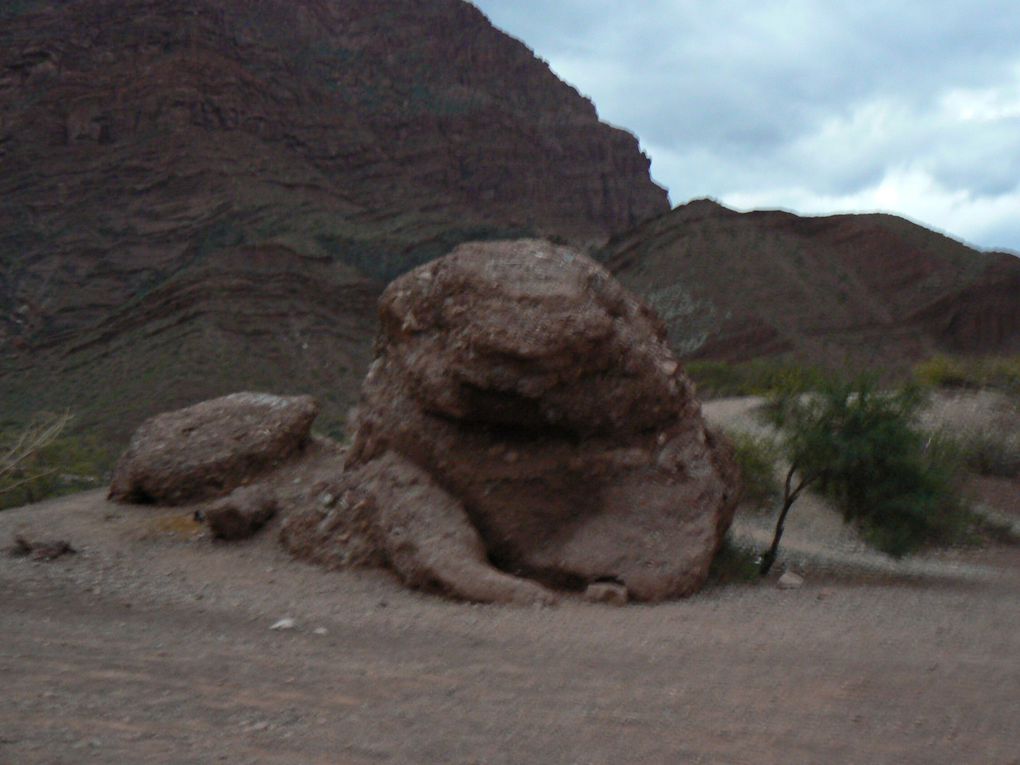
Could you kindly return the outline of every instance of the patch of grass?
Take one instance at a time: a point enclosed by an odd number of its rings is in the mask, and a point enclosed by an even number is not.
[[[715,361],[690,361],[684,364],[686,373],[695,383],[701,396],[707,398],[734,396],[762,395],[791,390],[818,390],[828,377],[821,368],[797,364],[793,362],[763,359],[757,359],[748,362],[734,363]]]
[[[726,433],[734,448],[734,456],[741,473],[741,504],[756,509],[767,508],[777,504],[782,494],[782,487],[776,473],[776,466],[779,455],[778,446],[773,439],[763,436],[755,436],[739,430]]]
[[[1000,356],[967,358],[939,355],[914,366],[914,377],[920,384],[931,387],[980,389],[985,388],[997,390],[1013,395],[1020,395],[1020,356]]]
[[[116,457],[97,437],[65,432],[24,458],[12,469],[0,476],[0,510],[16,507],[75,492],[96,488],[104,483]],[[25,428],[9,424],[0,430],[0,453],[6,453],[20,438]]]
[[[760,581],[759,570],[759,561],[757,551],[734,542],[730,535],[727,535],[711,564],[707,583],[711,586],[723,586],[737,584],[752,584]]]

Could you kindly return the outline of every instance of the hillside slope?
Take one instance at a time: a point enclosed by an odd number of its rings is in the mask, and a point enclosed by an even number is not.
[[[347,402],[364,366],[344,359],[363,359],[371,333],[352,342],[349,326],[364,324],[368,289],[464,240],[529,233],[556,236],[586,246],[669,209],[665,192],[648,178],[649,163],[632,135],[599,122],[594,107],[517,41],[496,30],[474,6],[459,0],[22,0],[0,9],[0,394],[26,410],[45,406],[92,410],[109,388],[137,384],[157,346],[170,347],[186,363],[163,365],[161,386],[199,396],[233,388],[292,380],[306,362],[302,346],[290,346],[285,330],[327,310],[343,313],[317,350],[323,364],[354,369],[304,385],[320,394],[334,387]],[[267,295],[234,293],[228,301],[236,317],[244,317],[244,338],[223,317],[214,279],[182,304],[163,299],[201,274],[249,271],[237,258],[254,251],[316,260],[319,283],[337,291],[290,292],[286,308],[256,306]],[[171,403],[154,389],[150,402],[140,388],[137,408],[125,413],[129,421]],[[218,346],[246,348],[251,355],[225,367],[214,351]],[[278,360],[276,371],[254,368],[259,355]]]
[[[623,283],[647,298],[667,320],[673,345],[686,357],[738,361],[756,357],[784,355],[812,363],[897,368],[937,352],[983,354],[1020,352],[1020,258],[1000,253],[984,253],[898,217],[887,215],[845,215],[806,218],[775,210],[740,214],[709,200],[698,200],[650,221],[613,240],[600,255]]]

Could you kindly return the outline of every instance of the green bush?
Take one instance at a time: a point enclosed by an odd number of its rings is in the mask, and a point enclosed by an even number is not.
[[[781,538],[783,518],[799,492],[810,485],[833,499],[847,522],[855,524],[870,543],[892,556],[902,556],[926,545],[962,541],[973,526],[976,518],[964,507],[958,491],[956,463],[945,449],[934,448],[932,440],[914,425],[923,400],[919,387],[907,386],[891,393],[878,390],[873,378],[864,377],[849,381],[828,381],[819,393],[789,394],[775,398],[769,410],[772,422],[781,432],[783,450],[790,464],[783,511],[776,535]]]
[[[782,495],[782,488],[776,474],[776,465],[779,454],[777,445],[774,440],[767,437],[752,435],[742,431],[735,431],[726,433],[734,448],[734,456],[741,473],[741,503],[755,509],[760,509],[774,505]]]

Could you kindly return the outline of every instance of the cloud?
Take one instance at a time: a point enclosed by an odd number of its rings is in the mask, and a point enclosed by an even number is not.
[[[557,2],[476,0],[494,22],[536,50],[561,77],[592,98],[604,119],[636,132],[653,160],[652,174],[669,188],[674,202],[707,195],[738,206],[786,207],[806,213],[881,209],[910,217],[984,247],[1020,249],[1020,51],[1020,6],[1012,0],[858,0],[852,4],[825,0],[718,0],[710,4],[693,0],[561,0]]]

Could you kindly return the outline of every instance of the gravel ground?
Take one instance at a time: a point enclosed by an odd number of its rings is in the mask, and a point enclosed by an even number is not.
[[[273,527],[252,542],[213,544],[182,510],[114,506],[93,492],[0,513],[0,546],[21,533],[31,540],[65,538],[79,551],[47,563],[0,555],[0,763],[480,763],[807,763],[1020,765],[1020,549],[999,547],[914,562],[922,569],[865,576],[861,567],[826,568],[807,555],[801,565],[808,581],[800,590],[780,590],[771,583],[710,589],[693,599],[660,605],[617,608],[570,601],[551,609],[472,606],[405,591],[385,572],[330,573],[289,560],[276,543]],[[791,548],[853,546],[822,507],[790,534]],[[292,630],[269,629],[284,616],[295,620]]]

